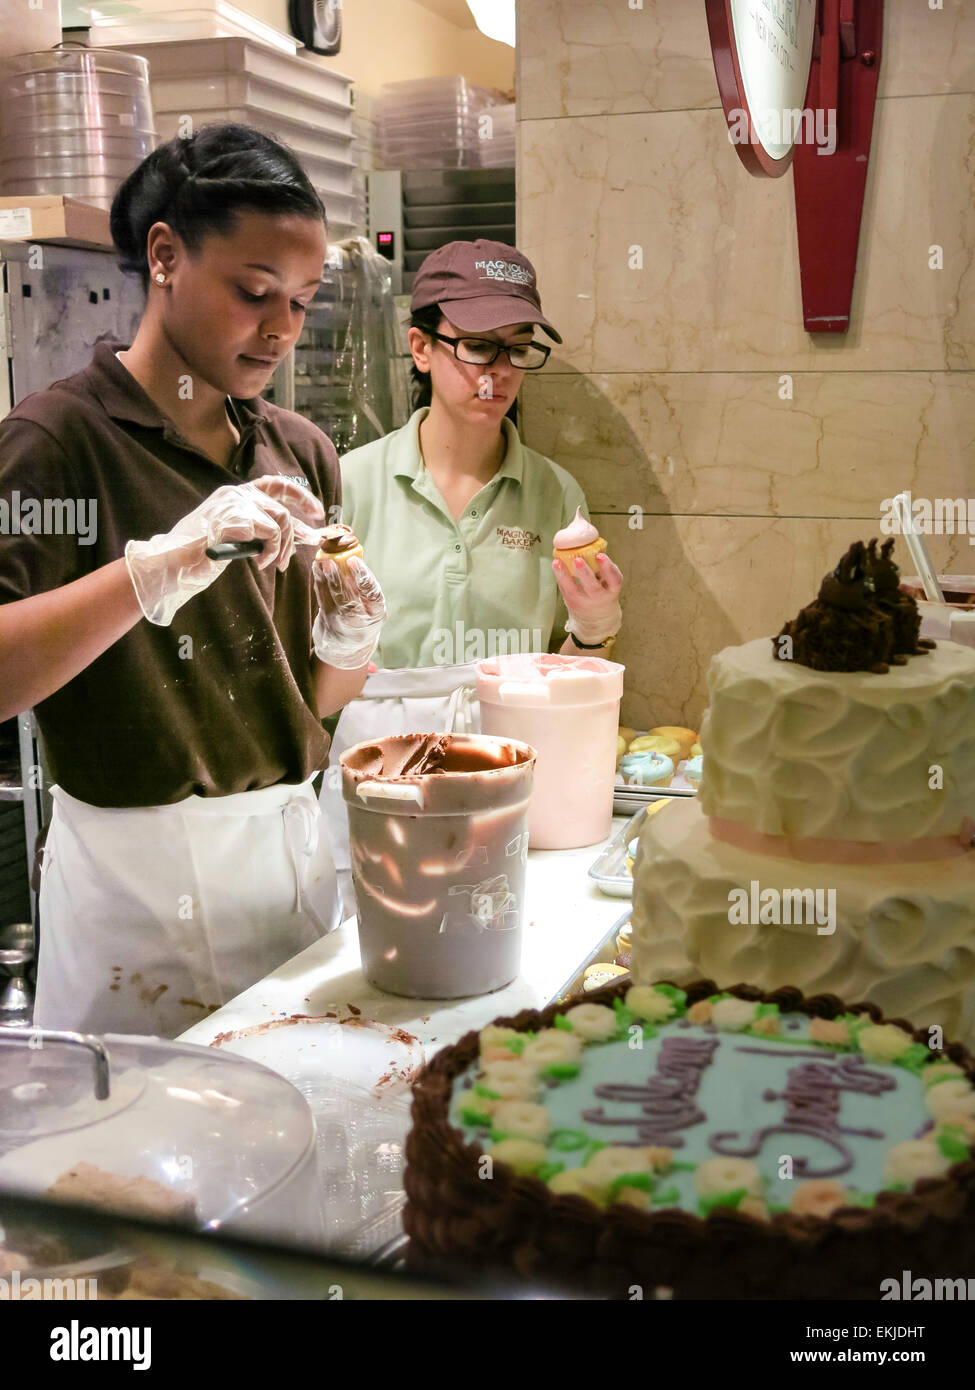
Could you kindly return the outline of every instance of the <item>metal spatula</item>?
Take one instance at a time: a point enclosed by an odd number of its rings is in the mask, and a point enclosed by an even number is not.
[[[264,542],[257,539],[252,540],[225,542],[206,547],[207,558],[218,561],[250,557],[263,552]],[[300,521],[295,521],[294,526],[295,544],[300,545],[314,545],[317,549],[321,539],[321,531],[310,528]]]

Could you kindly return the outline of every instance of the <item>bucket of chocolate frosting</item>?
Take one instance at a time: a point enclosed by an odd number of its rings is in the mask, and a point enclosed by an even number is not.
[[[341,754],[343,794],[349,817],[351,859],[363,972],[372,984],[390,993],[423,998],[451,998],[490,992],[510,983],[519,970],[524,918],[524,884],[528,845],[528,811],[536,752],[524,742],[478,735],[417,734],[393,736],[358,744]]]

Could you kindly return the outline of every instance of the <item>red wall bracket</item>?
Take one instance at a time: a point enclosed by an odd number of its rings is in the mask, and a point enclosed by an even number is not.
[[[842,333],[848,331],[880,66],[883,22],[883,0],[818,0],[817,27],[806,108],[825,113],[826,128],[835,119],[836,147],[834,154],[819,153],[817,143],[796,144],[793,165],[804,324],[809,333]]]

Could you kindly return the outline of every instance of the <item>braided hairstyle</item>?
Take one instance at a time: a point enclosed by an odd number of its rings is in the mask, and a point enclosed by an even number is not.
[[[298,214],[327,221],[325,208],[296,156],[282,143],[245,124],[226,123],[201,126],[192,136],[173,138],[150,153],[116,190],[110,213],[110,228],[121,270],[140,276],[144,289],[148,289],[147,235],[154,222],[167,222],[191,251],[197,250],[208,233],[225,234],[233,229],[238,211],[250,210],[273,214]]]

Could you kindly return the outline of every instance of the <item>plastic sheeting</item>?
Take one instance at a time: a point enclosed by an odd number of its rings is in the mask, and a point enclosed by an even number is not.
[[[340,454],[380,437],[404,424],[410,413],[407,363],[403,353],[391,284],[389,263],[363,237],[354,237],[331,245],[321,287],[310,307],[303,332],[295,348],[294,409],[317,424],[331,438]]]

